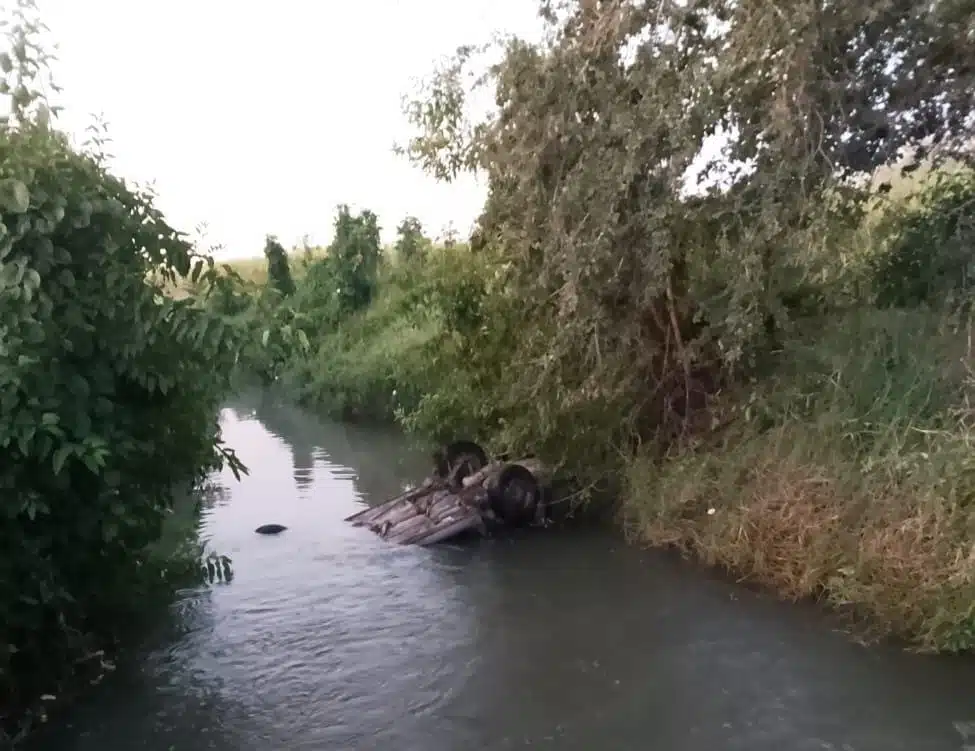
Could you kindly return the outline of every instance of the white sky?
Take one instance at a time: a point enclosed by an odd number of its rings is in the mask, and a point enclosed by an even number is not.
[[[225,245],[220,258],[260,255],[265,233],[275,233],[287,245],[308,234],[313,242],[328,242],[335,206],[342,202],[378,213],[387,240],[408,213],[418,216],[430,234],[438,234],[449,222],[465,233],[480,210],[485,192],[471,180],[453,185],[438,184],[391,151],[409,133],[400,98],[459,44],[485,42],[496,30],[534,37],[538,28],[533,0],[195,0],[41,0],[37,2],[59,48],[55,76],[64,91],[55,101],[65,107],[60,126],[81,135],[92,113],[102,113],[109,125],[116,172],[144,184],[154,180],[160,206],[174,226],[190,233],[199,222],[208,223],[208,241]]]

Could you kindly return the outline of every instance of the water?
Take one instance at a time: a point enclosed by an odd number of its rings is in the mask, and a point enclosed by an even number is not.
[[[214,548],[233,557],[236,576],[231,584],[189,596],[179,605],[181,627],[131,667],[123,668],[35,744],[40,751],[150,750],[155,751],[272,751],[321,750],[458,751],[517,749],[706,751],[710,750],[958,751],[975,742],[975,718],[975,667],[970,661],[916,657],[891,649],[863,649],[832,629],[830,620],[807,608],[783,605],[661,556],[626,548],[609,532],[559,532],[428,550],[394,547],[341,521],[365,502],[379,502],[424,475],[429,461],[396,434],[320,422],[301,412],[254,395],[230,405],[223,413],[226,434],[252,472],[241,484],[222,476],[225,492],[205,520]],[[254,535],[254,527],[275,521],[290,528],[277,538]]]

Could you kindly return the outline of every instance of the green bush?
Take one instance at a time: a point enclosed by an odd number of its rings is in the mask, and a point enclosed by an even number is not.
[[[172,585],[158,556],[149,555],[177,493],[194,484],[226,458],[240,466],[221,442],[216,417],[234,355],[234,337],[221,319],[188,302],[164,297],[162,285],[180,275],[197,280],[210,274],[208,259],[199,257],[154,207],[151,194],[133,189],[111,174],[98,158],[75,151],[64,136],[17,106],[14,117],[0,127],[0,492],[4,499],[0,528],[5,550],[0,563],[0,723],[9,728],[41,693],[58,694],[61,683],[95,650],[113,645],[159,593]]]
[[[952,172],[939,172],[918,196],[913,206],[893,205],[882,227],[888,238],[872,260],[871,269],[877,303],[885,307],[903,307],[932,303],[942,304],[967,299],[975,282],[975,174],[969,170]]]
[[[423,396],[428,370],[426,345],[435,336],[436,328],[431,322],[414,321],[403,316],[400,290],[392,284],[383,289],[370,308],[345,320],[316,340],[315,350],[308,357],[296,356],[283,366],[282,381],[301,401],[336,417],[388,421],[394,420],[398,411],[411,412]]]
[[[500,411],[508,401],[502,365],[513,333],[504,314],[510,300],[503,293],[501,278],[490,254],[474,254],[466,243],[431,248],[419,264],[405,265],[398,273],[396,283],[402,291],[400,314],[417,324],[430,326],[432,334],[416,357],[422,370],[421,380],[427,387],[412,408],[399,410],[398,419],[410,431],[439,442],[465,437],[493,444],[503,440]]]

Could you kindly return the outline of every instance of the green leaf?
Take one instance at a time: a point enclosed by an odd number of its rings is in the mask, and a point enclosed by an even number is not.
[[[80,399],[86,399],[90,394],[91,390],[86,378],[77,373],[73,373],[69,378],[68,387],[71,393]]]
[[[58,476],[63,468],[68,457],[73,453],[74,449],[73,445],[67,444],[58,448],[54,453],[52,459],[52,463],[54,474]]]
[[[36,498],[29,498],[23,504],[23,509],[31,521],[34,521],[38,514],[48,514],[50,510],[48,505],[43,500]]]
[[[14,214],[22,214],[27,212],[30,206],[30,192],[26,184],[19,180],[14,178],[7,178],[0,181],[0,211],[7,212]]]
[[[95,401],[95,413],[98,417],[105,418],[109,417],[115,411],[116,407],[115,403],[104,397],[98,397]]]
[[[35,443],[34,454],[35,458],[39,460],[45,460],[52,450],[54,445],[54,438],[64,439],[64,433],[58,426],[52,426],[48,428],[47,434],[39,435]]]
[[[40,288],[42,280],[40,274],[34,269],[27,269],[24,275],[23,283],[24,289],[33,292]]]
[[[32,426],[23,430],[18,438],[18,446],[22,454],[26,456],[29,454],[30,448],[30,444],[36,434],[36,428]]]
[[[62,269],[59,273],[58,280],[61,285],[69,289],[75,287],[75,278],[72,272],[68,269]]]
[[[46,339],[46,332],[43,326],[36,321],[30,320],[25,327],[25,339],[29,344],[39,345],[44,343]]]
[[[35,263],[40,265],[51,262],[55,260],[54,246],[50,238],[43,236],[38,239],[34,245],[34,259]]]
[[[23,278],[26,270],[26,266],[23,259],[19,258],[12,262],[0,265],[0,288],[5,287],[7,288],[19,286]]]

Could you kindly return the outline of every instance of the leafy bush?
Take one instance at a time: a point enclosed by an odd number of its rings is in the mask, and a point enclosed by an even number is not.
[[[882,306],[901,307],[932,303],[942,304],[950,300],[962,300],[968,297],[975,281],[975,172],[964,170],[951,173],[939,172],[917,198],[916,205],[907,209],[898,203],[892,207],[884,228],[889,238],[873,259],[872,274],[877,302]]]
[[[243,349],[240,364],[266,382],[279,381],[299,399],[337,417],[376,420],[398,420],[416,432],[436,439],[459,433],[488,437],[498,426],[490,421],[495,396],[485,378],[481,351],[466,348],[467,340],[445,332],[459,328],[471,333],[481,331],[500,339],[507,334],[496,326],[486,327],[490,315],[484,308],[493,271],[485,256],[474,256],[466,245],[436,248],[427,243],[427,252],[385,264],[373,283],[377,291],[369,307],[349,314],[335,292],[338,237],[324,258],[313,260],[297,283],[296,293],[285,301],[268,288],[255,287],[229,275],[221,280],[212,298],[215,302],[228,295],[231,302],[220,302],[223,312],[233,311],[250,331],[248,343]],[[476,372],[477,380],[464,381]]]
[[[260,285],[243,278],[229,265],[225,265],[221,273],[213,275],[208,291],[201,297],[207,308],[225,318],[239,338],[236,361],[235,375],[255,376],[265,385],[275,382],[287,364],[294,358],[303,356],[309,349],[309,341],[302,327],[303,316],[296,311],[290,297],[286,298],[270,283]]]
[[[115,178],[96,156],[80,153],[47,124],[47,110],[28,94],[14,97],[13,117],[0,126],[0,486],[4,500],[0,528],[5,547],[0,567],[0,720],[7,727],[42,693],[58,694],[61,683],[97,649],[110,646],[171,582],[149,553],[178,492],[227,459],[240,468],[219,438],[216,411],[234,355],[234,339],[224,322],[187,301],[164,297],[163,284],[181,275],[197,280],[211,273],[209,258],[199,257],[154,207],[152,196]],[[6,62],[9,88],[23,95],[16,78],[31,66]],[[15,32],[13,49],[29,55],[23,24]]]
[[[413,409],[425,392],[428,367],[425,361],[427,344],[436,331],[430,326],[420,326],[394,313],[391,300],[381,294],[372,307],[342,323],[330,333],[318,340],[314,353],[306,358],[294,358],[282,370],[282,382],[299,400],[338,418],[393,422],[398,411]]]
[[[402,290],[402,314],[419,325],[430,325],[433,333],[418,356],[423,368],[422,382],[429,386],[412,408],[399,410],[398,417],[408,430],[441,443],[464,436],[499,446],[506,441],[500,416],[508,397],[503,391],[505,384],[498,354],[516,334],[507,324],[506,306],[512,301],[502,293],[503,279],[489,254],[474,254],[465,243],[431,249],[421,264],[404,267],[397,282]]]

